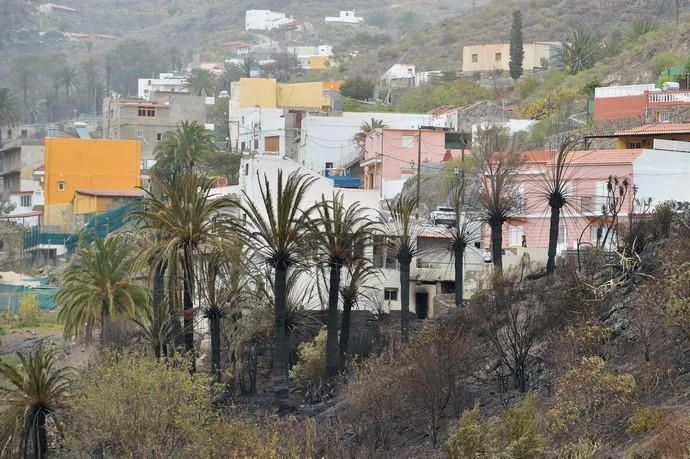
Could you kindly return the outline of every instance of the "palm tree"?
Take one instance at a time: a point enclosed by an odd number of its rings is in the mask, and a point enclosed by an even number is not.
[[[384,228],[384,232],[387,236],[385,242],[387,246],[395,255],[400,265],[401,319],[401,331],[403,341],[407,341],[409,325],[409,309],[410,267],[412,260],[418,253],[417,238],[420,228],[413,216],[417,206],[417,201],[415,197],[408,195],[403,195],[393,204],[386,202],[387,214],[381,213],[380,220]]]
[[[455,210],[455,223],[444,230],[445,235],[450,238],[449,250],[454,262],[455,300],[455,305],[460,308],[463,304],[464,275],[463,268],[465,251],[470,244],[479,238],[478,228],[471,214],[468,196],[469,181],[464,177],[455,179],[450,192],[450,202]]]
[[[175,183],[161,182],[163,199],[145,190],[147,196],[142,200],[141,209],[132,214],[134,218],[139,220],[143,225],[142,229],[150,231],[157,235],[156,241],[140,255],[145,260],[155,259],[165,262],[167,283],[174,292],[180,291],[179,281],[182,280],[181,292],[182,296],[185,351],[194,352],[194,257],[207,245],[215,244],[217,233],[224,228],[223,215],[234,206],[233,200],[226,198],[213,199],[211,195],[212,182],[195,174],[190,174],[178,178]],[[171,294],[171,301],[177,301],[178,294]]]
[[[576,30],[571,36],[560,42],[561,46],[558,50],[556,57],[567,70],[570,73],[574,75],[583,70],[591,68],[598,60],[601,56],[601,51],[605,44],[599,35],[586,30]]]
[[[247,55],[242,61],[241,68],[241,76],[244,77],[250,77],[252,68],[257,63],[256,59],[251,56]]]
[[[207,70],[201,69],[197,69],[188,74],[185,79],[185,83],[190,89],[193,94],[199,96],[213,96],[216,85],[216,78]]]
[[[12,125],[18,122],[21,117],[21,112],[19,104],[10,90],[6,88],[0,88],[0,126],[8,125]],[[2,135],[0,131],[0,145],[2,142]]]
[[[78,67],[76,66],[71,67],[66,65],[61,70],[59,76],[61,82],[65,90],[66,98],[69,101],[71,90],[75,88],[77,78],[78,74]]]
[[[46,350],[41,343],[37,348],[26,356],[18,353],[20,365],[16,368],[0,361],[0,374],[7,383],[0,386],[2,397],[0,417],[0,438],[3,438],[0,450],[14,457],[15,450],[22,457],[28,457],[30,449],[34,459],[47,458],[48,442],[46,424],[49,418],[55,419],[64,405],[69,393],[73,378],[72,369],[58,367],[56,350]]]
[[[354,140],[356,143],[360,152],[364,150],[366,139],[367,137],[373,130],[378,129],[387,128],[386,124],[381,120],[377,120],[372,117],[371,121],[363,122],[360,127],[360,129],[354,136]]]
[[[284,181],[282,169],[278,169],[275,197],[267,175],[259,183],[261,198],[255,202],[245,193],[245,201],[241,207],[251,224],[238,229],[256,253],[274,272],[273,292],[275,319],[274,323],[273,388],[276,399],[282,409],[288,408],[288,379],[289,349],[286,331],[286,313],[287,277],[289,268],[300,262],[305,248],[303,243],[310,226],[310,214],[304,211],[307,190],[316,180],[295,171]]]
[[[574,178],[569,174],[570,168],[570,154],[576,142],[574,138],[569,136],[564,139],[555,158],[555,161],[552,168],[547,169],[544,174],[543,187],[543,195],[548,200],[548,204],[551,210],[547,267],[547,275],[553,274],[555,267],[555,260],[559,235],[560,219],[561,212],[563,208],[570,204],[571,195],[572,191],[569,187],[569,182]]]
[[[314,206],[315,218],[311,236],[322,252],[329,270],[329,285],[327,325],[326,365],[329,376],[334,376],[340,368],[338,348],[338,306],[342,268],[350,259],[357,257],[356,250],[363,246],[371,235],[373,222],[368,219],[363,208],[357,202],[348,207],[344,205],[342,194],[333,194],[332,200],[328,200],[322,195],[321,201]]]
[[[344,363],[349,350],[349,346],[351,323],[351,310],[356,307],[362,299],[369,299],[369,293],[366,289],[366,285],[373,279],[379,277],[379,270],[372,265],[367,259],[359,258],[352,261],[348,266],[348,280],[340,289],[341,295],[343,299],[343,314],[340,332],[340,339],[339,343],[340,359],[341,367]]]
[[[223,73],[218,80],[218,88],[230,92],[231,88],[231,82],[238,81],[242,74],[242,68],[237,64],[230,63],[226,63],[224,67]]]
[[[234,319],[240,304],[246,293],[246,279],[243,274],[247,272],[247,268],[243,263],[244,255],[239,245],[233,244],[219,244],[201,258],[199,269],[199,281],[202,299],[205,303],[203,311],[205,317],[209,322],[211,345],[211,360],[213,372],[220,379],[221,368],[221,337],[225,335],[221,330],[225,317],[230,312],[229,316]]]
[[[626,30],[625,37],[628,41],[633,42],[637,41],[641,37],[646,34],[658,29],[658,24],[652,20],[646,19],[638,19],[633,22],[629,30]]]
[[[88,104],[93,106],[93,113],[97,113],[99,100],[97,90],[98,68],[98,64],[94,56],[89,52],[84,58],[81,64],[82,70],[84,74],[87,85],[87,98]]]
[[[169,131],[164,134],[163,139],[155,146],[154,155],[156,162],[152,169],[152,173],[161,181],[172,181],[173,177],[192,173],[199,162],[216,151],[213,135],[207,131],[203,125],[196,121],[182,121],[175,131]]]
[[[64,335],[68,337],[77,336],[88,330],[92,330],[95,323],[100,323],[100,339],[103,344],[109,340],[110,321],[113,316],[137,317],[140,307],[144,306],[147,300],[146,290],[141,286],[130,282],[129,278],[132,258],[130,249],[116,239],[98,240],[83,248],[78,252],[74,261],[65,272],[62,286],[55,299],[60,308],[58,315],[58,321],[64,324]]]
[[[477,150],[476,159],[480,176],[480,182],[478,202],[483,214],[483,220],[489,225],[491,232],[491,240],[492,258],[495,270],[501,272],[502,268],[503,225],[517,209],[522,198],[516,190],[516,172],[522,161],[521,155],[506,153],[507,135],[501,128],[491,128],[479,131],[475,143]]]

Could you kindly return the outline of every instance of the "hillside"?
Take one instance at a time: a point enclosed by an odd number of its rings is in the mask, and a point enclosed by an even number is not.
[[[505,0],[491,2],[483,7],[455,17],[444,19],[431,28],[410,33],[397,43],[363,54],[347,67],[354,74],[366,74],[374,66],[380,70],[400,60],[413,64],[423,69],[444,69],[461,67],[463,45],[508,42],[513,10],[523,11],[524,41],[559,41],[576,29],[581,28],[607,34],[615,28],[626,29],[635,20],[649,18],[659,21],[675,19],[675,0],[612,0],[604,2],[596,0]]]

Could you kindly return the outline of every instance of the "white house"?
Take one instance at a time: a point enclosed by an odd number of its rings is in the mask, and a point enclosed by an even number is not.
[[[320,45],[316,46],[293,46],[287,48],[287,52],[293,55],[297,60],[301,69],[306,70],[312,69],[313,65],[312,61],[313,61],[315,57],[328,58],[332,58],[333,54],[333,47],[330,45]],[[320,63],[323,60],[319,60]]]
[[[42,190],[37,190],[33,191],[15,191],[9,192],[9,202],[14,205],[14,209],[1,219],[11,221],[27,226],[38,226],[40,223],[40,217],[43,213],[39,210],[34,210],[34,206],[43,206],[43,195]]]
[[[185,82],[185,78],[183,75],[175,73],[160,73],[158,78],[138,78],[138,92],[137,96],[139,99],[150,100],[151,95],[155,92],[170,92],[189,93],[189,89]]]
[[[315,173],[286,158],[265,155],[263,156],[245,156],[242,160],[240,168],[239,187],[241,200],[257,203],[260,198],[260,185],[266,176],[272,187],[276,184],[278,171],[282,171],[284,177],[294,171],[311,176],[315,181],[308,190],[303,203],[304,211],[324,196],[328,199],[336,192],[340,192],[346,205],[357,203],[364,208],[370,219],[377,220],[383,207],[377,190],[344,189],[334,188],[334,182],[330,179]],[[451,293],[454,288],[454,267],[447,248],[449,243],[448,233],[441,227],[427,224],[424,218],[416,223],[419,230],[417,242],[421,253],[413,260],[410,271],[410,310],[420,318],[433,317],[437,312],[433,306],[435,296],[441,293]],[[382,239],[373,239],[370,244],[363,248],[364,255],[372,259],[375,265],[381,269],[380,277],[371,279],[368,286],[377,293],[372,296],[378,299],[378,304],[374,301],[363,304],[361,308],[371,310],[382,305],[385,311],[400,310],[400,274],[398,262],[394,254],[388,252]],[[481,248],[473,245],[467,250],[464,264],[465,280],[465,291],[468,296],[479,284],[479,279],[491,273],[481,259]],[[305,292],[314,282],[314,275],[305,275],[302,280]],[[343,281],[348,280],[345,273]]]
[[[326,169],[347,165],[359,158],[358,147],[354,139],[355,134],[359,131],[363,123],[369,122],[373,119],[383,121],[386,126],[392,128],[408,128],[417,129],[421,126],[431,126],[432,116],[427,114],[380,113],[372,112],[344,112],[335,116],[328,116],[308,115],[302,119],[300,134],[301,138],[298,156],[298,162],[309,169],[322,173]]]
[[[247,10],[245,16],[245,30],[249,31],[252,30],[271,30],[292,24],[295,22],[293,18],[288,18],[284,13],[269,11],[271,10]]]
[[[356,16],[354,10],[350,11],[340,11],[339,16],[335,17],[325,17],[325,22],[330,23],[356,24],[363,22],[364,18]]]

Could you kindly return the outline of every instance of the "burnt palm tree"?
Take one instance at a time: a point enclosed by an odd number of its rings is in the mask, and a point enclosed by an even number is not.
[[[448,248],[451,256],[454,262],[455,300],[455,305],[460,308],[463,304],[464,272],[464,257],[468,246],[479,238],[479,228],[471,208],[469,196],[469,180],[464,177],[456,178],[451,188],[450,195],[450,202],[455,210],[455,223],[446,227],[443,231],[450,241]]]
[[[259,179],[260,198],[255,202],[245,194],[241,209],[247,216],[249,224],[238,228],[258,257],[273,271],[274,325],[273,384],[274,395],[282,409],[288,408],[288,381],[289,347],[286,331],[286,303],[288,270],[303,260],[305,238],[311,225],[309,213],[303,210],[309,205],[305,202],[307,191],[316,179],[295,172],[291,173],[284,181],[283,172],[279,169],[275,191],[271,186],[268,176]]]
[[[559,236],[560,220],[562,209],[570,204],[572,197],[572,192],[570,188],[570,182],[573,178],[570,173],[570,154],[576,142],[573,137],[566,137],[561,144],[552,167],[547,165],[547,169],[542,175],[544,176],[543,185],[543,195],[547,199],[550,210],[550,223],[547,268],[547,275],[553,274],[555,267],[555,262],[557,247]]]
[[[31,457],[38,459],[47,457],[48,445],[47,420],[56,419],[63,408],[70,391],[70,387],[74,379],[71,369],[58,366],[56,350],[46,350],[42,344],[27,355],[17,353],[21,365],[14,367],[0,361],[0,375],[6,382],[0,386],[1,401],[0,406],[0,450],[9,457]]]
[[[59,306],[58,321],[64,324],[64,336],[69,337],[77,336],[87,333],[87,340],[96,323],[100,324],[100,339],[102,343],[108,342],[112,317],[117,316],[135,319],[147,302],[147,294],[144,288],[129,280],[132,260],[131,250],[116,239],[98,240],[78,251],[73,263],[65,270],[62,286],[55,298]]]
[[[380,273],[369,261],[363,258],[358,258],[351,261],[348,267],[346,282],[341,287],[340,291],[343,301],[343,314],[340,332],[339,344],[340,360],[341,366],[344,365],[349,349],[352,309],[357,307],[360,301],[370,299],[370,289],[367,287],[368,283],[377,278]]]
[[[387,247],[396,257],[400,265],[401,319],[401,332],[403,341],[407,341],[409,330],[410,268],[412,260],[418,253],[417,237],[421,229],[414,217],[417,206],[417,201],[415,197],[408,195],[401,195],[394,204],[386,203],[387,214],[382,212],[380,216],[380,221],[386,234],[385,243]]]
[[[483,219],[490,228],[492,256],[495,270],[499,272],[502,270],[503,226],[518,208],[522,198],[516,187],[516,172],[522,162],[522,156],[506,152],[507,139],[504,131],[498,127],[478,131],[476,144],[477,150],[476,158],[480,183],[478,197],[478,203],[483,215]]]
[[[214,182],[193,174],[176,179],[176,183],[161,182],[163,198],[158,197],[147,190],[140,209],[132,214],[143,224],[142,229],[151,231],[157,236],[151,246],[140,255],[146,260],[155,259],[164,261],[167,281],[171,291],[169,300],[179,303],[179,297],[177,293],[181,293],[185,351],[194,352],[194,319],[195,311],[193,302],[195,283],[195,256],[202,252],[204,247],[214,244],[224,225],[224,216],[236,203],[225,197],[215,199],[210,195]]]
[[[314,213],[315,217],[311,236],[319,247],[329,271],[326,360],[327,369],[329,376],[334,376],[340,368],[338,348],[338,307],[342,267],[350,260],[357,256],[357,250],[363,247],[372,233],[373,222],[366,217],[365,210],[357,203],[345,207],[342,194],[334,194],[332,200],[328,200],[322,195],[321,201],[314,206]]]

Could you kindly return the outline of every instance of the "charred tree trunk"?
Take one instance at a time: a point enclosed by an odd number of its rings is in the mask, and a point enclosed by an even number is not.
[[[104,300],[101,307],[100,332],[100,343],[103,345],[109,341],[110,337],[110,313],[108,305]]]
[[[454,251],[455,285],[455,303],[456,307],[462,307],[463,303],[463,288],[464,284],[463,275],[463,266],[464,248],[460,247],[456,247]]]
[[[183,309],[184,337],[185,351],[193,353],[194,351],[194,326],[193,307],[192,287],[193,277],[192,272],[191,257],[189,253],[189,249],[185,248],[184,258],[183,275]]]
[[[47,443],[46,420],[46,415],[43,410],[39,410],[39,411],[36,415],[36,429],[34,443],[34,459],[43,459],[47,457]]]
[[[343,314],[340,332],[340,340],[339,344],[340,358],[340,365],[343,366],[349,349],[349,344],[351,321],[351,313],[353,302],[352,298],[348,296],[343,298]]]
[[[403,342],[407,342],[409,331],[409,318],[410,308],[409,304],[410,298],[410,271],[411,257],[405,257],[400,260],[400,268],[401,316],[401,334]]]
[[[340,367],[338,348],[338,305],[341,271],[341,264],[336,261],[329,263],[330,272],[328,310],[327,317],[327,331],[326,354],[326,366],[329,377],[336,375]]]
[[[495,222],[490,224],[491,231],[492,259],[494,266],[494,270],[499,273],[502,272],[502,244],[503,240],[502,227],[502,223]]]
[[[546,270],[548,275],[553,274],[555,267],[555,261],[559,234],[560,212],[560,208],[556,206],[550,208],[551,210],[550,225],[549,236],[548,257]]]
[[[220,309],[215,307],[210,310],[208,319],[210,328],[211,346],[211,353],[212,371],[220,381],[221,367],[221,347],[220,343],[221,333],[220,328],[222,313]]]
[[[288,372],[290,348],[286,328],[286,296],[287,292],[286,287],[288,266],[284,263],[277,263],[275,267],[274,296],[275,309],[274,336],[275,338],[273,356],[273,388],[275,400],[281,412],[290,411],[288,388]]]

